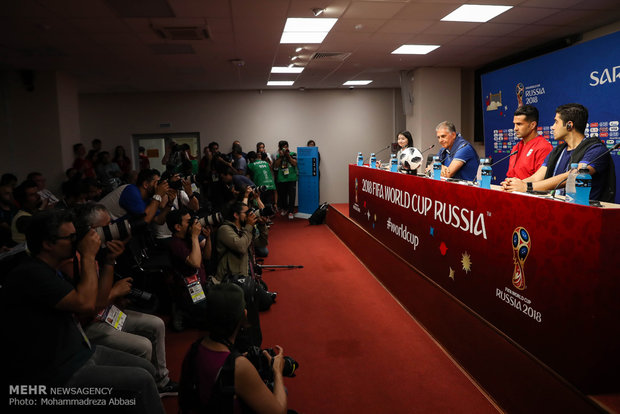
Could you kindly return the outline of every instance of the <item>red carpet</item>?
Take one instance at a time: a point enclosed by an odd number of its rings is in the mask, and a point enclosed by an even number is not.
[[[289,407],[301,413],[497,413],[495,407],[462,372],[325,225],[309,226],[307,220],[292,220],[277,219],[270,233],[270,254],[264,264],[301,264],[303,269],[264,271],[264,278],[271,289],[279,293],[277,302],[270,311],[260,314],[264,338],[263,347],[282,345],[286,353],[300,362],[297,378],[284,378],[289,394]],[[190,343],[202,334],[197,331],[179,333],[167,332],[168,365],[173,379],[178,380],[181,360]],[[176,398],[165,398],[164,403],[168,413],[177,413]]]

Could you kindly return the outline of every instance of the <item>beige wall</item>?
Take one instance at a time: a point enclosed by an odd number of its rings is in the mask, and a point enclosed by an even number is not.
[[[347,165],[354,162],[358,150],[367,155],[395,141],[395,133],[405,125],[399,90],[392,89],[343,89],[339,90],[314,90],[298,91],[280,90],[220,92],[162,93],[134,94],[101,94],[81,95],[79,109],[82,140],[88,147],[91,140],[97,138],[103,140],[103,149],[111,149],[116,145],[123,145],[130,150],[132,134],[159,133],[199,132],[203,148],[212,140],[219,142],[221,151],[228,152],[234,140],[239,139],[245,152],[255,149],[255,142],[264,141],[268,152],[276,152],[278,139],[287,139],[291,147],[304,146],[309,139],[315,139],[321,154],[321,201],[347,202]],[[170,128],[159,128],[160,123],[171,123]],[[388,159],[390,154],[386,151],[379,158]]]
[[[69,79],[64,76],[61,80],[55,72],[36,72],[34,76],[33,91],[26,90],[19,72],[9,71],[3,73],[2,81],[3,93],[2,145],[0,158],[1,172],[13,172],[21,183],[29,172],[37,170],[48,178],[48,188],[59,194],[64,171],[69,166],[64,163],[66,146],[63,142],[63,131],[76,130],[78,117],[76,103],[71,108],[70,101],[78,102],[76,92],[67,92],[64,85]],[[63,98],[59,101],[59,88],[61,89]],[[61,103],[63,110],[59,110]]]

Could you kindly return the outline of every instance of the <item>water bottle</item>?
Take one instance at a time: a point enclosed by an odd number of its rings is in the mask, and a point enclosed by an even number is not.
[[[489,159],[481,159],[481,162],[480,160],[482,166],[481,171],[481,175],[480,188],[490,189],[491,180],[492,176],[492,168],[491,168]]]
[[[363,166],[363,157],[362,152],[358,152],[357,159],[357,166]]]
[[[376,158],[375,153],[371,153],[370,156],[370,162],[369,160],[370,168],[376,169]]]
[[[398,172],[398,161],[396,157],[396,154],[391,154],[390,165],[390,171],[393,172]]]
[[[439,158],[438,156],[434,156],[433,159],[433,179],[438,180],[440,180],[441,174],[441,163],[439,162]]]
[[[575,201],[577,204],[584,205],[589,205],[589,201],[592,184],[592,178],[589,172],[588,168],[583,168],[579,170],[575,180],[575,186],[576,190]]]
[[[570,169],[566,184],[565,191],[565,202],[575,203],[576,193],[576,185],[575,187],[578,165],[577,163],[572,163]]]

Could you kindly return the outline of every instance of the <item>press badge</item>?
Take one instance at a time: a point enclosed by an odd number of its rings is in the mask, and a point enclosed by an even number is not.
[[[197,274],[192,276],[184,278],[185,283],[193,303],[197,303],[205,299],[206,299],[202,286],[200,282]]]
[[[110,305],[101,311],[100,311],[96,318],[96,319],[104,322],[116,329],[122,331],[123,326],[126,319],[127,315],[114,305]]]
[[[284,176],[285,176],[289,175],[289,168],[287,167],[288,168],[284,168],[282,171]]]

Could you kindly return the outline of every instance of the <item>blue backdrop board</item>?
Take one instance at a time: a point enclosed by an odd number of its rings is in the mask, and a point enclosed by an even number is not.
[[[481,76],[485,148],[486,156],[497,160],[508,155],[519,139],[514,134],[513,114],[520,104],[528,104],[536,106],[540,114],[538,130],[554,147],[559,143],[554,138],[551,130],[557,106],[568,103],[580,103],[589,109],[589,122],[585,132],[586,137],[596,135],[610,148],[620,141],[619,127],[620,113],[620,31],[609,35],[576,45],[485,74]],[[508,166],[508,159],[493,167],[494,184],[500,183],[505,177]],[[620,151],[613,151],[612,155],[616,170],[616,176],[620,178]],[[620,201],[617,186],[616,203]]]
[[[312,214],[319,207],[319,170],[318,147],[297,147],[298,175],[298,213]]]

